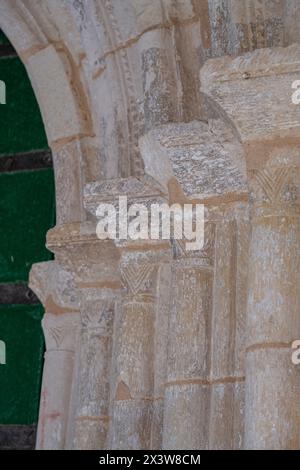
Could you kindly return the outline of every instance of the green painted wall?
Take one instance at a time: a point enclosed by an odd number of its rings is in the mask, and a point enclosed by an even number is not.
[[[0,29],[0,44],[9,44],[9,41],[8,40],[2,31]]]
[[[35,97],[25,69],[22,63],[18,57],[5,57],[0,59],[0,79],[6,83],[6,105],[0,105],[0,154],[15,153],[47,148],[47,141],[42,121]]]
[[[45,247],[45,238],[47,230],[55,224],[54,180],[53,169],[45,169],[8,172],[0,172],[0,284],[15,282],[27,282],[30,268],[33,263],[51,259],[52,255]],[[0,365],[0,424],[31,424],[37,422],[44,349],[44,342],[41,326],[43,311],[41,305],[12,305],[0,305],[0,339],[6,342],[6,365]],[[9,154],[16,155],[21,159],[23,154],[47,148],[47,142],[39,109],[30,83],[25,70],[19,58],[11,55],[0,57],[0,79],[6,83],[6,105],[0,105],[0,160]],[[0,52],[2,44],[9,44],[4,35],[0,31]]]
[[[1,226],[0,235],[0,282],[27,281],[30,268],[33,263],[52,258],[51,254],[45,247],[45,236],[47,231],[54,223],[54,198],[53,169],[43,169],[41,170],[12,172],[8,173],[0,173],[0,222]]]
[[[43,310],[41,306],[9,305],[11,306],[0,306],[0,332],[1,338],[6,344],[6,359],[7,365],[0,365],[0,410],[1,424],[30,424],[35,423],[37,419],[40,389],[40,384],[42,368],[42,360],[44,349],[44,345],[43,336],[41,328],[41,319],[43,314]]]

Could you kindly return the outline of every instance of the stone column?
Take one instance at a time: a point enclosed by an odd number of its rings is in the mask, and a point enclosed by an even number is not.
[[[56,254],[56,258],[66,265],[73,274],[77,290],[80,314],[80,331],[79,346],[76,357],[76,374],[72,394],[72,412],[68,429],[68,448],[96,450],[106,448],[107,444],[107,434],[109,426],[109,413],[111,361],[115,304],[118,300],[121,285],[118,274],[118,251],[111,240],[99,240],[96,235],[96,225],[92,222],[60,226],[48,232],[47,244]]]
[[[249,272],[246,341],[245,434],[245,447],[252,449],[298,449],[300,445],[300,413],[298,402],[300,383],[300,371],[292,362],[292,341],[300,338],[299,293],[299,276],[300,270],[299,247],[300,235],[299,218],[300,208],[299,204],[300,166],[299,154],[300,134],[299,106],[294,104],[292,98],[292,84],[299,76],[299,45],[295,44],[286,48],[262,49],[235,59],[224,58],[208,61],[201,73],[202,89],[215,103],[215,109],[219,110],[229,118],[244,145],[245,160],[247,167],[252,198],[252,235],[249,262]]]
[[[49,231],[47,235],[47,246],[56,254],[56,259],[72,273],[78,297],[78,308],[80,313],[79,345],[77,350],[73,384],[70,394],[70,414],[68,422],[66,449],[105,449],[107,444],[106,438],[109,425],[109,411],[110,388],[109,384],[115,306],[118,302],[121,285],[118,270],[119,254],[112,240],[98,240],[96,233],[96,226],[93,221],[88,222],[60,225]]]
[[[169,326],[168,366],[167,379],[165,386],[163,448],[168,449],[199,449],[207,448],[209,421],[209,369],[211,317],[211,305],[213,273],[214,226],[207,224],[204,248],[199,252],[186,252],[181,249],[172,265],[173,276],[172,283],[172,303]]]
[[[41,394],[39,422],[36,449],[49,449],[57,450],[65,448],[67,427],[69,414],[69,403],[72,385],[75,352],[77,344],[76,337],[79,327],[79,313],[65,313],[60,316],[47,312],[46,313],[42,323],[45,336],[46,346],[42,388]]]
[[[94,450],[107,448],[107,435],[110,421],[109,412],[110,384],[113,327],[115,306],[119,294],[112,289],[98,288],[86,288],[80,289],[81,330],[78,369],[76,406],[73,445],[74,449],[87,449]]]
[[[246,448],[273,449],[300,449],[300,410],[298,404],[300,381],[300,369],[293,365],[291,357],[292,353],[291,345],[294,339],[300,339],[300,317],[299,313],[300,299],[299,290],[300,256],[299,246],[300,242],[300,160],[297,152],[292,159],[287,148],[276,158],[269,162],[265,169],[254,172],[252,183],[253,196],[252,233],[250,256],[250,271],[248,301],[247,343],[246,356]]]
[[[169,329],[169,340],[168,376],[165,389],[164,448],[224,448],[241,447],[243,431],[244,354],[239,354],[244,348],[242,341],[244,329],[246,283],[247,251],[244,224],[237,221],[242,213],[247,212],[248,200],[245,166],[239,159],[243,154],[243,149],[232,130],[221,119],[213,119],[207,123],[201,122],[169,124],[151,131],[142,139],[141,146],[146,163],[157,160],[157,167],[162,168],[165,155],[169,162],[168,183],[170,201],[180,204],[202,204],[206,205],[207,245],[201,252],[185,252],[182,243],[177,242],[178,253],[172,267],[172,305]],[[215,243],[215,222],[218,224]],[[167,161],[163,168],[168,168]]]
[[[245,361],[245,329],[246,325],[248,260],[250,227],[248,204],[242,201],[226,205],[226,209],[219,207],[215,214],[216,222],[214,277],[212,319],[211,338],[211,366],[210,378],[211,386],[209,436],[209,449],[242,449],[244,441]]]
[[[155,353],[161,350],[157,340],[156,332],[157,319],[160,315],[159,309],[161,304],[158,293],[160,279],[165,278],[164,269],[171,259],[170,240],[155,240],[140,238],[133,240],[129,235],[126,239],[118,239],[115,243],[120,253],[119,267],[124,289],[122,304],[116,311],[114,330],[114,345],[111,375],[111,421],[108,444],[110,448],[125,449],[151,449],[153,440],[155,447],[160,445],[158,436],[161,432],[161,405],[162,397],[154,394],[161,388],[157,385],[160,379],[154,369],[158,359]],[[98,205],[104,202],[112,204],[123,219],[119,196],[127,196],[124,212],[134,204],[143,204],[144,209],[153,203],[158,204],[166,201],[165,188],[150,176],[146,174],[139,178],[131,177],[92,183],[85,187],[85,204],[89,212],[96,215]],[[125,220],[130,222],[130,216],[125,215]]]
[[[44,449],[57,450],[64,449],[66,444],[66,436],[69,417],[71,392],[74,368],[74,357],[78,342],[79,316],[76,295],[70,274],[62,269],[56,262],[47,262],[33,265],[30,275],[30,286],[43,302],[46,312],[42,322],[46,345],[45,360],[43,374],[39,419],[36,445],[37,449]]]
[[[159,445],[162,423],[161,415],[162,407],[162,395],[155,395],[160,389],[156,382],[157,374],[155,368],[158,359],[156,355],[157,349],[156,338],[159,333],[156,329],[161,322],[160,316],[165,310],[158,311],[159,301],[159,285],[164,275],[164,266],[169,264],[171,255],[169,242],[156,241],[143,244],[133,241],[124,243],[121,249],[122,256],[120,265],[122,278],[126,291],[123,297],[122,306],[116,328],[116,336],[114,382],[113,419],[111,433],[111,447],[119,449],[152,449],[154,445]]]

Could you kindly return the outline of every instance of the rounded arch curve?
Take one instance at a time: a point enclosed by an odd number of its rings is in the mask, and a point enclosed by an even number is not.
[[[34,5],[24,2],[10,2],[3,0],[0,6],[0,26],[15,48],[27,71],[40,108],[45,127],[48,143],[53,152],[53,157],[56,185],[57,214],[58,222],[64,223],[72,221],[81,221],[83,214],[79,197],[83,180],[80,168],[80,161],[84,152],[84,139],[93,137],[93,127],[86,93],[84,89],[82,77],[77,73],[74,55],[63,41],[56,40],[54,34],[59,33],[51,21],[51,14],[48,18],[41,4]],[[69,19],[65,12],[61,14],[61,18]],[[75,43],[78,38],[74,35]],[[70,189],[68,194],[66,187]]]

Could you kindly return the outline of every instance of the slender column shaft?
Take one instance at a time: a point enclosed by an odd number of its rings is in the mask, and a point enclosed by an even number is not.
[[[253,181],[253,195],[254,199],[252,239],[251,243],[247,333],[246,374],[246,417],[245,442],[246,448],[271,449],[297,449],[300,445],[300,410],[298,403],[300,384],[300,369],[293,365],[291,357],[292,353],[291,346],[292,340],[300,338],[299,289],[300,256],[299,193],[300,179],[298,154],[291,166],[287,165],[289,157],[285,152],[281,160],[285,165],[269,163],[267,168],[256,172]]]
[[[121,265],[122,278],[126,289],[117,323],[116,334],[117,338],[115,348],[114,397],[112,405],[113,420],[111,432],[111,447],[119,449],[151,449],[152,429],[155,403],[160,397],[154,397],[154,391],[155,331],[156,317],[158,301],[157,296],[157,289],[160,266],[166,254],[165,252],[137,251],[130,252],[125,249],[122,254]]]
[[[212,262],[212,249],[214,242],[214,235],[213,230],[206,240],[206,245],[201,253],[175,260],[173,264],[173,303],[170,317],[169,330],[168,365],[167,380],[165,388],[163,448],[168,449],[193,449],[206,448],[208,440],[208,426],[209,386],[208,382],[209,366],[209,348],[212,284],[213,277]]]
[[[75,312],[58,315],[50,313],[46,313],[42,323],[46,341],[46,348],[41,395],[39,420],[36,449],[42,449],[57,450],[65,448],[66,433],[69,413],[69,402],[72,383],[74,364],[74,358],[77,342],[77,335],[79,324],[79,314]]]
[[[102,449],[106,447],[109,422],[109,380],[111,361],[114,312],[114,305],[116,298],[113,291],[90,288],[83,288],[80,293],[81,326],[80,347],[78,365],[77,390],[75,420],[74,445],[75,449]]]
[[[216,235],[216,247],[214,279],[212,323],[211,369],[210,378],[211,386],[210,409],[209,444],[209,449],[243,449],[244,425],[245,363],[245,327],[247,300],[247,275],[249,236],[249,223],[247,206],[241,203],[236,207],[232,209],[226,218],[222,215],[222,219],[217,222]]]

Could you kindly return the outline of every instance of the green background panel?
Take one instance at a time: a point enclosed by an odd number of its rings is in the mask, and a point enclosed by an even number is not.
[[[45,247],[45,238],[47,230],[54,225],[54,185],[52,169],[43,169],[41,170],[6,173],[0,173],[0,282],[27,281],[30,268],[33,263],[50,259],[52,255]]]
[[[6,58],[0,58],[0,80],[4,81],[6,85],[6,105],[0,105],[0,154],[27,152],[36,149],[43,149],[47,148],[47,140],[38,105],[24,66],[18,57],[10,57]]]
[[[0,45],[3,44],[10,44],[8,40],[2,31],[0,29]]]
[[[42,358],[44,350],[44,343],[41,325],[41,319],[43,314],[43,310],[41,306],[9,305],[11,306],[0,306],[0,337],[6,344],[6,365],[0,365],[0,424],[29,424],[37,422],[41,375],[42,369]]]
[[[53,170],[49,169],[23,171],[0,173],[0,283],[27,281],[30,268],[33,263],[52,259],[53,255],[45,248],[46,231],[55,224],[55,196]],[[44,313],[42,305],[0,305],[0,339],[6,342],[6,365],[0,365],[0,424],[31,424],[37,422],[44,347],[44,340],[40,321]],[[38,105],[24,66],[18,57],[0,57],[0,79],[6,83],[6,105],[0,105],[0,157],[6,154],[18,155],[22,159],[22,153],[39,150],[47,149],[47,141]],[[9,43],[0,30],[0,45]]]

